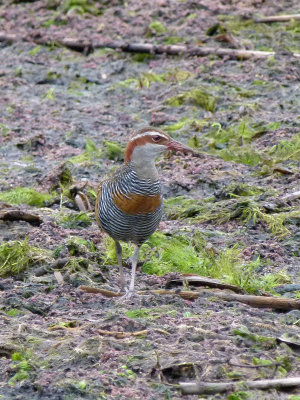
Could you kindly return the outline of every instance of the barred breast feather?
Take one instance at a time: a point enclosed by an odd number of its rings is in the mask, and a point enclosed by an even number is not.
[[[129,163],[117,170],[114,175],[103,181],[100,185],[96,206],[96,215],[99,226],[115,240],[128,241],[138,244],[142,244],[157,228],[162,216],[162,202],[160,180],[149,180],[139,178]]]

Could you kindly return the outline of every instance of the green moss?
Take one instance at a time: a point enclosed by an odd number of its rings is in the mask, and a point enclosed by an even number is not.
[[[71,236],[67,241],[66,245],[71,255],[76,255],[83,254],[91,252],[95,252],[96,249],[94,244],[92,241],[83,239],[82,237],[76,236]]]
[[[0,192],[0,201],[7,202],[11,204],[27,204],[31,206],[42,207],[46,201],[50,201],[54,196],[47,194],[38,192],[32,188],[22,187],[17,188],[4,192]]]
[[[178,36],[169,36],[164,39],[164,43],[167,45],[172,45],[182,42],[180,43],[184,42],[184,39]]]
[[[156,32],[154,33],[160,35],[166,32],[166,29],[164,25],[159,21],[154,21],[149,24],[149,26],[150,30]]]
[[[9,310],[4,312],[8,315],[12,317],[16,317],[17,316],[22,312],[18,309],[12,308]]]
[[[32,356],[30,352],[28,351],[21,351],[19,352],[14,352],[11,357],[12,358],[12,362],[11,369],[15,371],[15,373],[11,379],[10,377],[9,383],[10,385],[14,385],[18,382],[20,382],[26,380],[30,378],[30,374],[31,372],[34,368],[33,364],[31,360]]]
[[[166,131],[171,133],[185,131],[183,132],[189,131],[200,132],[205,125],[207,125],[207,121],[206,119],[202,119],[190,118],[186,117],[182,118],[177,122],[171,125],[165,126],[162,128]],[[200,141],[198,139],[195,135],[193,137],[189,139],[189,145],[193,147],[201,147]]]
[[[269,151],[269,155],[271,155],[274,159],[275,163],[282,162],[289,160],[293,160],[298,161],[300,160],[300,133],[296,133],[290,140],[283,140],[279,141],[279,143],[272,147]]]
[[[100,9],[96,6],[97,2],[93,0],[61,0],[63,1],[58,2],[60,10],[67,14],[72,13],[81,14],[79,15],[88,14],[97,15],[101,14],[101,13]]]
[[[190,103],[197,106],[202,108],[208,111],[214,112],[216,108],[217,98],[209,93],[207,90],[201,87],[199,87],[189,91],[179,94],[167,100],[167,104],[175,107],[183,105],[185,103]]]
[[[266,189],[252,185],[250,185],[242,183],[233,183],[223,188],[218,194],[218,198],[235,198],[241,196],[243,197],[254,196],[260,195],[266,191]]]
[[[70,158],[71,163],[80,163],[78,164],[85,163],[90,163],[93,161],[98,160],[102,157],[102,152],[92,140],[88,138],[86,138],[86,140],[85,151],[77,156]]]
[[[32,246],[29,245],[27,240],[22,241],[12,241],[4,243],[0,245],[0,276],[4,277],[16,275],[22,272],[28,268],[43,261],[46,262],[51,260],[51,252],[47,250]]]
[[[124,146],[121,146],[120,143],[108,141],[104,141],[103,144],[104,144],[106,156],[111,160],[121,161],[124,157],[124,153],[125,149]]]
[[[149,88],[152,83],[158,83],[162,84],[173,83],[177,83],[181,84],[190,77],[193,75],[189,71],[178,69],[173,69],[167,72],[159,74],[155,73],[151,70],[149,72],[145,72],[140,75],[136,78],[129,78],[124,81],[118,82],[118,86],[138,88]]]
[[[246,400],[250,398],[251,398],[251,394],[249,392],[243,391],[237,391],[228,395],[227,400]],[[244,375],[241,376],[244,377]]]
[[[228,283],[237,285],[247,292],[254,293],[271,290],[275,286],[282,282],[282,275],[269,275],[262,277],[255,276],[255,272],[259,267],[261,263],[259,259],[253,262],[244,262],[242,258],[242,248],[236,246],[219,251],[217,255],[211,250],[204,238],[198,234],[191,237],[180,235],[167,236],[159,232],[155,232],[141,248],[140,255],[140,259],[144,261],[143,272],[151,274],[163,275],[170,272],[189,273],[202,275],[220,279]],[[109,238],[106,245],[107,258],[104,263],[116,263],[113,241]],[[131,255],[132,251],[128,245],[122,246],[125,251],[124,258]]]
[[[55,93],[54,95],[55,90],[54,88],[50,88],[49,90],[42,95],[42,98],[46,100],[54,101],[55,99]]]
[[[226,161],[232,161],[246,164],[254,166],[260,163],[269,163],[270,155],[270,149],[262,150],[256,150],[254,139],[262,134],[262,132],[271,131],[277,129],[280,123],[275,122],[265,125],[255,123],[251,123],[244,120],[236,124],[233,124],[226,129],[222,128],[221,124],[217,123],[213,123],[209,132],[197,139],[200,147],[206,148],[209,153],[218,155]],[[277,160],[279,160],[280,148],[284,149],[289,147],[292,149],[287,153],[286,157],[297,157],[299,150],[298,138],[297,135],[292,143],[282,143],[273,148],[274,154],[276,151],[278,156]],[[274,156],[273,162],[276,162],[276,157]]]
[[[258,335],[249,331],[249,329],[245,326],[240,326],[242,327],[233,330],[233,334],[238,336],[244,339],[250,340],[250,341],[258,343],[267,344],[271,345],[271,347],[275,347],[276,345],[276,339],[277,338]]]
[[[31,49],[28,53],[29,55],[34,56],[40,52],[42,48],[42,46],[40,45],[35,46],[32,50]]]
[[[185,197],[180,197],[170,198],[165,200],[165,211],[167,218],[172,219],[191,218],[195,221],[207,222],[208,221],[217,221],[221,223],[226,222],[232,219],[239,219],[244,222],[251,221],[253,224],[260,223],[266,224],[267,229],[271,231],[272,235],[282,238],[291,233],[286,225],[290,221],[300,218],[300,210],[296,208],[290,208],[281,212],[276,212],[276,210],[272,213],[266,211],[262,205],[260,205],[255,196],[259,196],[262,189],[258,188],[253,188],[241,185],[231,185],[220,194],[220,198],[229,197],[225,200],[215,201],[190,199]]]
[[[135,62],[145,62],[149,60],[154,58],[154,55],[153,55],[146,53],[135,53],[137,54],[132,53],[131,55],[131,59]]]
[[[92,223],[92,219],[90,215],[86,213],[82,212],[78,212],[80,213],[61,214],[58,220],[58,224],[68,229],[82,229],[87,227],[91,225]]]
[[[139,308],[141,309],[134,310],[130,310],[125,312],[125,315],[128,317],[133,319],[138,318],[145,318],[149,317],[151,313],[150,313],[148,309],[144,308]]]

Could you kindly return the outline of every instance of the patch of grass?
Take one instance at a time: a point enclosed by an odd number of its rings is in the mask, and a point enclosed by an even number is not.
[[[249,329],[245,326],[240,326],[242,327],[233,330],[233,334],[242,338],[245,339],[249,340],[253,342],[265,344],[270,344],[272,348],[276,346],[276,338],[266,336],[258,335],[249,331]]]
[[[139,308],[141,309],[134,310],[130,310],[125,312],[125,315],[128,317],[133,319],[138,318],[148,318],[151,314],[149,310],[145,308]]]
[[[34,56],[40,52],[42,48],[42,46],[40,45],[38,45],[36,46],[28,52],[29,55]]]
[[[67,241],[66,245],[71,255],[76,255],[83,254],[91,252],[95,252],[96,250],[95,246],[93,242],[89,240],[86,240],[79,236],[71,236]]]
[[[181,273],[192,273],[219,279],[228,283],[237,285],[247,292],[254,293],[269,291],[275,286],[282,282],[282,276],[280,275],[266,275],[262,277],[255,276],[255,272],[261,264],[260,259],[252,262],[244,262],[242,258],[242,248],[235,246],[223,249],[217,254],[210,249],[206,242],[199,234],[189,238],[183,235],[174,235],[170,237],[156,231],[141,248],[140,255],[140,259],[145,262],[143,266],[143,272],[150,274],[162,275],[175,271]],[[116,263],[116,257],[114,251],[114,247],[111,239],[107,240],[105,248],[108,256],[104,263]],[[132,254],[130,246],[126,244],[124,247],[124,259]]]
[[[15,308],[11,308],[10,310],[4,312],[8,315],[12,317],[14,317],[18,316],[21,312],[20,310]]]
[[[2,137],[6,137],[8,132],[11,130],[5,125],[6,124],[0,123],[0,134]]]
[[[53,101],[55,100],[55,96],[54,94],[55,90],[54,88],[50,88],[47,92],[45,92],[42,96],[43,99]]]
[[[42,207],[46,201],[50,201],[53,196],[45,193],[41,193],[31,188],[23,187],[19,187],[5,192],[0,192],[0,200],[12,204],[27,204],[31,206]]]
[[[163,129],[170,133],[185,130],[192,130],[197,132],[201,131],[203,127],[207,124],[207,120],[206,119],[202,119],[190,118],[184,117],[177,122],[173,124],[164,127]],[[195,137],[189,139],[189,145],[190,145],[194,147],[201,147],[201,145],[197,138],[196,139],[196,144],[195,141]]]
[[[32,352],[25,350],[21,350],[13,353],[11,357],[12,361],[11,370],[15,372],[12,378],[11,377],[8,383],[11,385],[14,385],[30,378],[33,372],[36,368],[35,363],[33,360]]]
[[[154,21],[149,24],[149,29],[151,33],[150,32],[150,36],[152,32],[155,34],[160,35],[166,32],[166,27],[159,21]]]
[[[176,107],[181,106],[185,103],[189,103],[195,105],[204,109],[207,111],[214,112],[216,108],[217,98],[211,94],[203,87],[199,87],[189,91],[179,94],[168,99],[167,102],[168,105]]]
[[[105,141],[103,142],[105,149],[105,153],[107,157],[111,160],[120,161],[124,159],[124,157],[125,147],[116,142],[109,141]]]
[[[217,197],[222,199],[229,198],[236,198],[240,196],[244,197],[255,196],[259,195],[266,192],[266,189],[252,185],[250,185],[242,183],[233,183],[223,188],[218,192],[218,196]]]
[[[263,132],[275,130],[278,128],[279,124],[277,121],[264,126],[260,124],[251,123],[244,120],[236,124],[233,124],[226,129],[223,129],[220,123],[213,123],[209,132],[199,138],[195,142],[195,146],[207,148],[208,153],[217,155],[226,161],[232,161],[246,164],[254,166],[260,163],[270,163],[270,149],[264,150],[257,150],[252,142]],[[299,144],[300,142],[297,135],[293,142],[285,143],[281,143],[276,146],[274,146],[272,151],[277,154],[277,161],[275,155],[273,157],[273,163],[278,162],[279,158],[280,152],[284,152],[286,148],[291,149],[286,157],[297,157],[300,151]]]
[[[101,10],[96,7],[97,2],[93,0],[60,0],[57,5],[56,7],[57,7],[63,12],[67,14],[74,13],[81,15],[86,14],[98,15],[102,13],[99,11]],[[48,4],[48,8],[54,8],[50,6],[52,0],[48,0],[49,6]]]
[[[58,220],[58,224],[63,227],[69,229],[82,229],[87,227],[91,225],[92,223],[92,219],[90,215],[86,213],[82,212],[78,212],[80,213],[72,214],[61,214]]]
[[[72,163],[76,163],[80,164],[85,163],[90,163],[95,160],[99,160],[102,156],[102,152],[92,140],[86,137],[86,141],[85,150],[83,153],[73,157],[69,159]]]
[[[12,241],[4,243],[0,245],[0,276],[2,277],[13,276],[18,274],[29,268],[34,265],[43,262],[48,262],[52,259],[50,251],[29,245],[27,240],[22,241]]]
[[[237,391],[228,395],[227,400],[246,400],[250,398],[251,394],[249,392],[243,391]],[[244,377],[244,375],[241,376]]]
[[[289,140],[282,140],[280,141],[274,146],[269,150],[269,154],[273,157],[275,163],[278,162],[283,162],[288,160],[292,160],[299,161],[300,159],[300,132],[296,134]]]
[[[264,209],[263,205],[260,205],[254,197],[245,195],[228,196],[233,198],[213,202],[209,201],[199,201],[183,197],[166,199],[165,202],[165,211],[168,219],[191,218],[198,221],[204,222],[216,220],[222,223],[234,219],[241,219],[244,223],[251,220],[254,224],[263,222],[275,237],[282,238],[291,233],[285,225],[291,220],[300,218],[300,210],[297,208],[291,208],[285,211],[269,213]]]
[[[142,88],[149,88],[152,83],[158,83],[162,84],[173,83],[177,83],[181,84],[190,77],[193,75],[190,72],[186,70],[177,69],[173,69],[165,73],[158,74],[153,72],[152,70],[143,73],[136,78],[129,78],[126,80],[118,83],[119,86],[128,87],[133,87],[141,89]]]
[[[182,44],[184,41],[184,39],[178,36],[169,36],[164,39],[164,43],[167,45],[173,45],[181,42]]]

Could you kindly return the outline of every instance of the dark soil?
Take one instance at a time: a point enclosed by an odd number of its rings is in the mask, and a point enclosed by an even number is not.
[[[187,301],[175,296],[152,294],[135,297],[128,303],[81,291],[80,284],[117,291],[118,270],[116,265],[107,265],[103,234],[99,231],[93,216],[90,224],[72,226],[59,223],[62,213],[68,217],[79,214],[78,206],[67,183],[62,187],[62,170],[71,172],[74,187],[86,194],[94,206],[93,192],[104,175],[122,163],[122,152],[111,153],[106,141],[117,143],[123,149],[130,134],[149,124],[167,130],[180,141],[198,146],[199,157],[170,155],[158,162],[165,198],[183,196],[201,203],[228,207],[226,200],[235,202],[242,198],[238,187],[262,188],[261,193],[251,197],[266,215],[275,216],[282,212],[300,211],[300,199],[282,200],[284,195],[299,191],[300,163],[299,115],[300,97],[300,59],[291,55],[299,50],[299,21],[271,24],[247,24],[248,18],[269,15],[300,13],[298,1],[181,1],[177,0],[84,2],[77,8],[71,3],[48,0],[24,2],[0,0],[1,31],[25,38],[13,43],[0,42],[0,173],[1,193],[16,187],[31,187],[40,192],[54,193],[53,198],[42,207],[1,203],[0,212],[15,209],[40,216],[42,223],[36,226],[24,221],[0,221],[0,242],[28,240],[29,245],[50,251],[49,255],[17,275],[4,277],[0,282],[0,399],[120,399],[178,399],[183,397],[177,383],[190,380],[215,381],[255,380],[300,376],[299,331],[300,311],[279,312],[269,309],[258,309],[236,302],[225,302],[207,294],[194,301]],[[282,297],[299,298],[300,232],[300,216],[287,218],[285,235],[278,234],[263,220],[252,218],[197,218],[191,214],[187,218],[168,209],[159,229],[165,233],[203,234],[216,255],[235,245],[241,246],[244,262],[261,259],[260,267],[252,274],[263,277],[266,273],[281,274],[283,280],[276,290]],[[275,56],[264,59],[237,60],[233,58],[138,55],[104,49],[86,54],[51,45],[51,41],[69,37],[92,41],[122,40],[126,42],[175,43],[197,46],[230,47],[230,43],[220,43],[216,37],[225,31],[230,31],[244,48],[276,52]],[[243,389],[237,392],[201,396],[208,399],[299,399],[300,388],[288,391],[277,390],[259,391]],[[169,101],[173,96],[199,88],[216,99],[215,110],[188,100],[175,107]],[[219,128],[225,131],[243,122],[256,132],[250,139],[241,136],[237,142],[225,141],[211,133]],[[140,269],[137,274],[138,290],[164,288],[168,277],[144,274]],[[96,252],[83,245],[68,245],[70,237],[82,238],[94,244]],[[284,141],[292,142],[294,154],[286,157],[278,153]],[[241,148],[260,159],[247,162],[238,158]],[[50,46],[36,46],[33,38],[48,37]],[[291,346],[277,339],[282,336],[292,337],[296,344]],[[218,23],[217,33],[210,36],[205,32]],[[189,122],[177,129],[172,127],[184,118]],[[151,23],[159,21],[165,29],[161,32]],[[88,144],[96,145],[98,150],[88,151]],[[73,158],[85,152],[86,160]],[[70,268],[69,260],[77,261],[76,267]],[[175,71],[185,71],[180,79]],[[201,398],[187,394],[186,399]]]

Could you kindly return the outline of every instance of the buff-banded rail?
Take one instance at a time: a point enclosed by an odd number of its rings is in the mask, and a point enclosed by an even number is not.
[[[155,232],[162,218],[163,202],[161,191],[161,185],[155,163],[155,159],[164,152],[172,150],[184,153],[194,153],[194,150],[173,139],[167,134],[157,128],[147,127],[140,130],[130,138],[126,148],[124,165],[100,183],[98,191],[95,211],[98,225],[104,231],[114,240],[119,268],[120,288],[122,292],[125,288],[125,281],[122,260],[122,248],[119,241],[130,242],[135,245],[135,250],[131,260],[132,267],[129,287],[126,291],[125,298],[130,298],[134,292],[136,269],[138,261],[140,246]]]

